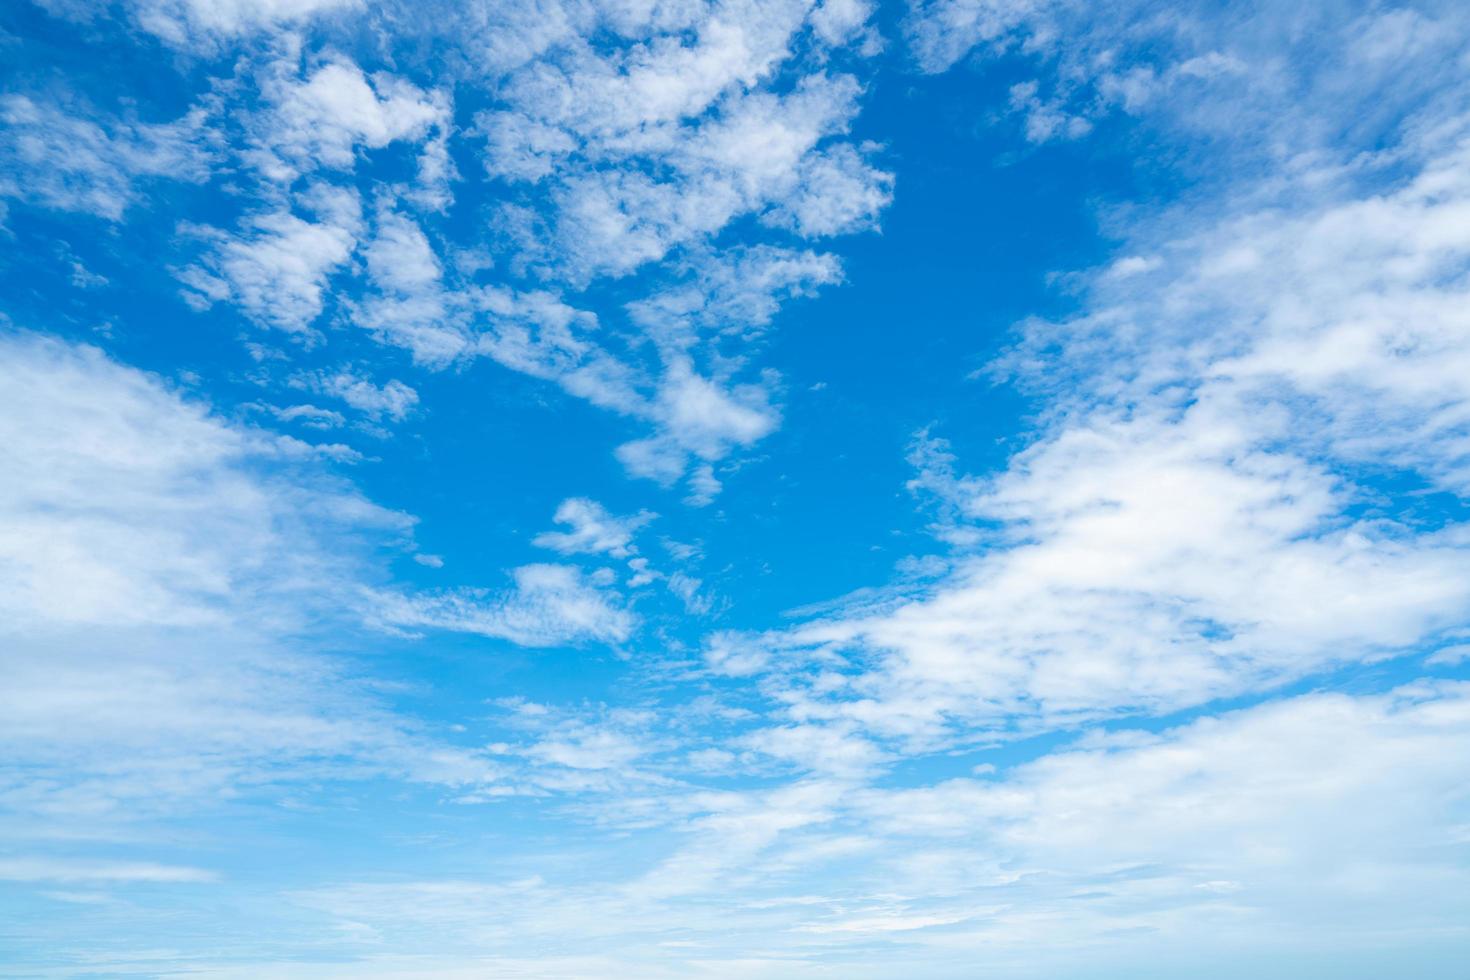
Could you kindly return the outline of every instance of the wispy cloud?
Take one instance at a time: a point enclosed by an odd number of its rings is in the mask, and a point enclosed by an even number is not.
[[[404,628],[435,628],[502,638],[527,646],[550,646],[592,640],[615,643],[627,639],[635,622],[633,614],[622,608],[615,594],[600,588],[573,565],[534,564],[513,569],[514,588],[501,594],[479,589],[408,596],[378,591],[370,594],[372,620],[386,626]]]

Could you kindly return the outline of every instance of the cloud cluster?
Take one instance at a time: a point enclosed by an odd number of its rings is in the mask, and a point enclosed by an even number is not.
[[[44,206],[86,210],[116,220],[133,199],[138,176],[226,180],[247,206],[231,228],[216,217],[177,216],[197,255],[178,266],[186,300],[199,309],[228,302],[258,325],[287,331],[309,346],[332,340],[325,323],[344,317],[431,370],[483,356],[629,417],[651,431],[618,450],[630,473],[668,483],[689,477],[690,502],[707,503],[720,489],[716,466],[778,427],[779,378],[757,364],[752,342],[785,302],[841,280],[838,261],[801,243],[872,229],[891,198],[893,177],[872,162],[880,148],[849,138],[864,86],[847,70],[875,51],[868,4],[766,0],[650,7],[552,2],[534,18],[495,2],[455,11],[455,32],[431,31],[425,48],[455,69],[432,86],[414,80],[426,67],[412,61],[375,71],[304,29],[310,21],[326,40],[338,36],[325,13],[350,14],[353,3],[138,3],[131,12],[146,29],[203,57],[243,48],[233,78],[220,78],[181,124],[148,127],[78,121],[17,96],[2,121],[19,136],[7,187]],[[584,308],[578,295],[599,283],[623,296],[627,318],[614,330]],[[475,198],[489,195],[491,223],[454,221],[456,180]],[[406,11],[392,5],[361,13],[371,24],[402,27]],[[487,107],[468,117],[455,111],[456,96]],[[455,162],[466,154],[479,162],[473,173]],[[89,152],[60,154],[79,138]]]
[[[940,535],[958,549],[951,573],[929,589],[762,637],[721,638],[708,649],[711,668],[729,676],[772,671],[771,692],[794,721],[857,722],[883,737],[925,742],[981,728],[1022,731],[1119,712],[1165,712],[1271,687],[1345,662],[1371,661],[1446,641],[1470,610],[1466,528],[1456,522],[1437,526],[1414,515],[1412,500],[1376,488],[1385,471],[1426,491],[1464,495],[1470,402],[1464,385],[1470,254],[1464,217],[1470,196],[1470,135],[1459,117],[1431,119],[1424,107],[1383,158],[1324,159],[1277,189],[1270,208],[1243,192],[1241,208],[1203,219],[1187,208],[1138,227],[1117,262],[1076,280],[1085,310],[1071,319],[1021,324],[1018,342],[989,373],[1043,399],[1042,426],[1004,471],[984,479],[957,477],[942,444],[921,440],[914,487],[936,494],[945,517]]]

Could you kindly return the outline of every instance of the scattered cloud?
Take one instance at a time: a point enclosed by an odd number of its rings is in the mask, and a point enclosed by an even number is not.
[[[355,372],[350,365],[333,371],[298,375],[292,379],[292,385],[339,398],[348,405],[374,420],[388,419],[395,422],[403,421],[419,403],[417,391],[395,378],[379,385]]]
[[[606,554],[615,558],[628,558],[638,551],[633,544],[634,535],[657,516],[645,511],[629,517],[616,517],[596,502],[585,498],[570,498],[559,504],[553,519],[559,524],[567,525],[571,530],[542,532],[533,539],[533,544],[565,554]]]
[[[181,271],[179,278],[186,288],[184,297],[199,310],[221,301],[235,302],[253,321],[292,333],[308,334],[325,307],[328,280],[353,256],[361,231],[361,205],[355,191],[318,183],[300,197],[307,219],[286,208],[248,216],[235,234],[202,227],[191,230],[210,247],[200,262]]]
[[[595,585],[576,566],[533,564],[513,569],[514,589],[498,594],[479,589],[409,595],[378,591],[370,595],[370,616],[380,625],[405,629],[439,629],[505,639],[524,646],[541,647],[593,641],[618,644],[630,637],[635,621],[633,614],[622,608],[614,595]]]
[[[1462,681],[1470,603],[1470,313],[1470,125],[1464,116],[1467,14],[1454,3],[1088,5],[1065,0],[915,0],[896,23],[865,0],[360,4],[352,0],[43,0],[57,37],[109,56],[92,101],[54,81],[49,35],[0,103],[0,214],[14,238],[41,221],[63,287],[44,315],[57,336],[0,332],[0,789],[0,882],[23,898],[17,935],[67,905],[66,960],[45,969],[220,975],[483,976],[1011,976],[1252,971],[1246,948],[1283,975],[1308,959],[1333,975],[1446,975],[1463,959],[1470,691]],[[901,384],[867,404],[911,430],[908,486],[843,485],[841,494],[742,465],[789,415],[770,335],[802,303],[852,277],[893,274],[841,238],[876,230],[913,170],[930,197],[987,173],[984,159],[921,166],[901,98],[940,99],[950,155],[982,124],[1011,174],[1088,174],[1105,253],[1087,270],[1051,273],[1062,313],[1023,320],[972,383],[1006,385],[1028,405],[997,457],[976,446],[971,405],[908,400]],[[573,399],[614,417],[586,430],[659,505],[660,559],[642,538],[656,515],[597,483],[582,442],[548,439],[532,509],[556,527],[528,535],[512,492],[432,534],[444,556],[418,550],[414,517],[376,505],[328,464],[349,461],[375,486],[380,462],[317,432],[373,433],[384,457],[406,458],[386,426],[410,420],[438,502],[468,495],[432,440],[438,391],[486,371],[485,424]],[[807,568],[838,563],[816,532],[856,533],[845,504],[905,491],[917,507],[888,580],[821,602],[769,619]],[[212,333],[155,344],[136,310],[159,268]],[[72,340],[103,301],[120,307],[107,341],[145,365],[188,351],[169,382]],[[240,877],[239,819],[264,861],[307,842],[292,878]],[[304,837],[372,825],[372,859]],[[135,277],[121,255],[145,220],[157,231]],[[749,549],[821,514],[782,557]],[[840,332],[805,349],[820,371],[846,353]],[[155,949],[120,929],[158,921],[180,925]],[[994,276],[975,275],[974,309],[1006,306]],[[113,90],[140,58],[168,63],[145,85]],[[770,455],[819,459],[812,428]],[[203,361],[234,332],[247,365]],[[839,417],[853,386],[835,376],[823,403]],[[496,557],[528,543],[551,562]],[[937,364],[898,334],[891,350]],[[983,226],[955,224],[954,253]],[[240,920],[272,945],[241,943]]]
[[[197,109],[171,123],[148,123],[127,119],[106,119],[84,107],[71,107],[17,93],[0,95],[0,127],[7,133],[0,145],[0,195],[59,210],[84,213],[117,223],[141,199],[140,181],[179,180],[201,182],[207,178],[213,153],[205,108]]]

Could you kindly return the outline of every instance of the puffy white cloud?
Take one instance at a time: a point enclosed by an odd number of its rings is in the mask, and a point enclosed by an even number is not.
[[[521,181],[537,182],[553,173],[563,158],[577,148],[578,142],[568,130],[515,112],[498,111],[482,113],[476,118],[477,131],[485,137],[484,164],[489,175]]]
[[[369,278],[377,292],[354,304],[353,319],[358,325],[375,333],[383,342],[410,350],[417,362],[440,367],[467,353],[474,341],[467,320],[470,298],[444,287],[442,263],[422,229],[411,217],[386,209],[378,215],[373,235],[364,250]]]
[[[569,498],[559,505],[554,515],[555,522],[569,526],[570,530],[542,532],[533,539],[533,544],[565,554],[607,554],[616,558],[626,558],[636,553],[637,549],[633,543],[634,534],[656,516],[648,512],[626,517],[613,516],[598,502],[584,498]]]
[[[856,148],[842,142],[823,150],[818,143],[843,132],[856,112],[860,89],[853,77],[818,74],[807,75],[793,91],[782,95],[759,91],[727,97],[717,113],[686,125],[611,135],[600,131],[587,134],[584,149],[561,170],[562,176],[551,190],[551,248],[539,233],[523,235],[522,245],[539,264],[576,284],[598,276],[620,276],[665,257],[672,249],[698,244],[742,214],[771,211],[770,221],[792,227],[804,235],[827,235],[871,227],[888,200],[892,177],[869,165]],[[496,155],[538,161],[537,180],[550,137],[546,129],[501,122],[500,136],[523,129],[536,141],[523,150],[499,149]],[[604,165],[631,157],[651,160],[668,178],[650,177],[645,169]]]
[[[178,276],[188,288],[185,297],[200,307],[227,300],[236,303],[252,319],[262,324],[295,333],[307,333],[324,308],[326,287],[330,276],[346,264],[356,248],[361,229],[361,207],[355,191],[319,184],[302,196],[301,203],[315,220],[306,220],[286,208],[253,215],[243,220],[240,231],[232,234],[213,229],[196,229],[196,233],[213,246],[198,263],[183,270]]]
[[[766,390],[753,386],[740,386],[730,390],[722,390],[709,380],[698,375],[685,362],[675,361],[670,367],[668,380],[660,396],[663,413],[671,437],[679,444],[705,459],[719,458],[728,444],[750,444],[768,433],[775,424],[774,410],[766,403]]]
[[[876,38],[867,27],[873,12],[873,5],[865,0],[823,0],[811,13],[810,20],[818,36],[828,44],[836,46],[860,36],[873,39],[867,43],[876,43]]]
[[[769,400],[769,390],[762,385],[738,385],[727,388],[696,373],[686,358],[675,358],[670,365],[651,413],[658,425],[657,435],[625,444],[617,448],[617,456],[632,474],[670,484],[684,473],[690,456],[710,462],[725,457],[734,447],[750,445],[774,429],[779,417]],[[719,489],[712,473],[699,468],[694,475],[696,495]]]
[[[630,42],[600,51],[587,40],[591,30],[558,39],[564,44],[513,75],[506,97],[513,104],[526,107],[542,118],[589,137],[622,136],[703,114],[726,92],[752,88],[768,78],[791,53],[790,46],[806,15],[807,3],[790,0],[738,0],[732,3],[667,7],[670,16],[627,22],[624,33]]]
[[[1038,96],[1038,85],[1034,80],[1011,86],[1009,104],[1011,109],[1025,115],[1025,137],[1032,142],[1043,143],[1058,139],[1079,139],[1092,131],[1092,124],[1085,116],[1069,114],[1062,101],[1056,98],[1045,100]]]
[[[276,64],[264,87],[274,105],[259,122],[262,151],[257,160],[273,179],[285,180],[320,167],[339,170],[351,169],[355,165],[357,148],[380,149],[398,141],[421,142],[434,130],[444,132],[452,117],[447,96],[440,92],[428,93],[400,77],[381,72],[369,79],[356,64],[344,59],[328,60],[302,80],[297,78],[289,61]]]
[[[663,257],[675,246],[693,242],[722,228],[739,212],[741,201],[737,190],[729,184],[709,175],[685,185],[659,182],[637,171],[601,169],[567,178],[555,192],[555,221],[550,250],[540,232],[523,238],[520,244],[546,269],[564,269],[575,285],[583,285],[600,276],[620,277]]]
[[[368,230],[355,182],[336,182],[328,171],[355,171],[361,150],[377,150],[399,141],[422,145],[418,183],[397,188],[399,198],[441,211],[450,200],[449,183],[456,174],[446,146],[453,112],[444,92],[426,92],[400,77],[381,72],[369,79],[355,63],[336,57],[299,78],[293,58],[274,61],[263,70],[261,83],[267,106],[244,117],[252,142],[240,155],[265,178],[259,197],[272,205],[247,216],[234,234],[211,229],[192,229],[214,244],[202,260],[179,274],[190,290],[185,296],[197,305],[231,300],[256,322],[298,332],[305,331],[322,311],[329,277],[345,269]],[[437,279],[439,261],[419,226],[384,204],[365,249],[367,272],[381,293],[352,306],[355,318],[389,342],[410,347],[426,361],[440,366],[462,352],[468,341],[453,323],[441,323],[448,312],[430,289]],[[315,175],[302,192],[288,190],[303,175]]]
[[[831,236],[876,228],[880,214],[892,200],[893,175],[873,168],[850,144],[839,144],[831,149],[806,156],[797,169],[796,191],[781,201],[765,218],[769,223],[790,227],[803,237]]]
[[[840,280],[835,259],[770,244],[714,249],[712,238],[746,214],[807,238],[871,229],[891,196],[892,177],[868,161],[875,148],[843,141],[863,91],[852,76],[828,71],[825,58],[807,56],[804,47],[843,44],[862,33],[870,11],[865,4],[831,3],[813,12],[808,3],[762,2],[574,10],[556,6],[535,30],[502,10],[493,15],[498,45],[524,41],[514,58],[499,46],[493,63],[514,65],[496,90],[497,104],[477,116],[474,133],[485,142],[486,170],[526,194],[502,207],[497,227],[514,249],[511,266],[553,284],[581,287],[659,264],[690,272],[682,283],[630,303],[628,313],[659,345],[657,366],[607,338],[594,342],[585,313],[570,322],[582,329],[547,332],[545,316],[521,314],[534,290],[485,289],[479,302],[501,316],[480,348],[503,364],[556,380],[568,391],[651,423],[654,433],[618,449],[631,473],[673,482],[695,466],[691,501],[707,502],[720,486],[710,464],[762,438],[777,425],[772,377],[735,377],[747,358],[726,356],[717,349],[720,337],[757,335],[784,300]],[[793,84],[776,84],[782,71],[793,73]]]

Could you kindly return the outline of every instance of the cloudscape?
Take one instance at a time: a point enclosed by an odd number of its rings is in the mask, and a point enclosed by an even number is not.
[[[1470,7],[1460,0],[1177,0],[11,0],[0,22],[0,976],[35,978],[931,978],[1455,980],[1470,961]]]

